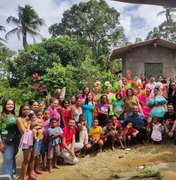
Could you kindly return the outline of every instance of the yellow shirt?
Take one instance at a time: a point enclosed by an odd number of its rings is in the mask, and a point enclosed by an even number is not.
[[[89,132],[89,136],[94,140],[95,139],[100,139],[100,137],[102,133],[102,127],[98,126],[95,128],[94,127],[90,128]]]

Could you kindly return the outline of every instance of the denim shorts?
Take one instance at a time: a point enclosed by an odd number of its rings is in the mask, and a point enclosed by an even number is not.
[[[36,157],[40,156],[43,142],[42,140],[38,140],[40,141],[36,141],[34,144],[34,147],[37,148]]]

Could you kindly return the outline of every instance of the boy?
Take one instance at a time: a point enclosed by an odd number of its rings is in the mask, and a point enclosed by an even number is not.
[[[59,127],[58,126],[57,119],[55,118],[51,118],[50,121],[50,126],[51,126],[48,130],[49,138],[48,155],[48,168],[49,172],[52,172],[52,167],[51,163],[52,164],[51,160],[53,159],[53,167],[56,168],[57,168],[56,162],[56,158],[60,155],[60,145],[63,133],[62,129]]]
[[[93,126],[90,128],[89,133],[89,138],[91,142],[92,146],[98,145],[99,149],[99,152],[103,151],[102,150],[102,148],[104,144],[102,138],[101,140],[102,134],[102,127],[98,126],[99,122],[98,119],[94,119],[96,120],[93,120]]]

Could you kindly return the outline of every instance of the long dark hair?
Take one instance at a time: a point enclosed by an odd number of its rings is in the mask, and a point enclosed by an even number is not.
[[[90,93],[90,89],[89,87],[84,87],[83,90],[82,94],[82,98],[84,98],[85,94],[85,92],[84,92],[86,88],[88,88],[89,90],[88,94],[86,96]]]
[[[132,97],[134,94],[134,92],[132,88],[130,88],[126,90],[126,96],[129,96],[128,93],[130,90],[132,93]]]
[[[93,93],[90,92],[86,95],[85,104],[88,104],[88,95]],[[92,99],[92,105],[93,103],[93,97]]]
[[[15,116],[16,116],[15,111],[15,102],[10,98],[8,99],[3,102],[2,109],[2,115],[5,116],[8,114],[7,109],[6,111],[6,106],[9,100],[10,101],[11,100],[14,104],[14,108],[13,109],[10,113],[14,115]]]
[[[21,105],[19,111],[19,117],[23,117],[22,111],[25,106],[28,106],[30,109],[30,105],[27,103],[25,103]]]

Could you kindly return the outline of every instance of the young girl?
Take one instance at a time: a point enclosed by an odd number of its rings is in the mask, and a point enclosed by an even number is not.
[[[60,154],[60,145],[63,132],[61,128],[57,126],[57,119],[55,118],[51,118],[50,121],[50,126],[51,126],[48,130],[49,138],[48,155],[48,168],[49,172],[52,172],[52,163],[54,168],[58,168],[56,164],[56,159]],[[53,162],[51,161],[53,158]]]
[[[79,118],[79,123],[77,124],[79,131],[79,142],[83,143],[83,145],[89,144],[88,143],[88,137],[87,128],[88,126],[85,120],[85,118],[83,114],[81,114]]]
[[[43,141],[44,143],[45,151],[42,155],[42,162],[43,170],[46,170],[47,168],[46,158],[44,157],[46,157],[45,154],[46,156],[49,140],[48,130],[50,127],[50,114],[48,110],[49,109],[44,109],[43,114],[44,128],[44,137]]]
[[[152,131],[151,138],[154,142],[158,142],[162,141],[162,135],[161,130],[162,132],[162,126],[157,117],[155,117],[153,118]]]
[[[121,93],[117,93],[116,96],[116,101],[115,99],[112,103],[114,114],[117,118],[117,119],[121,119],[120,118],[124,111],[124,107],[123,107],[125,103],[124,102],[122,99],[122,97]]]
[[[29,167],[29,177],[27,178],[34,180],[32,179],[36,179],[34,171],[34,158],[36,153],[36,149],[37,148],[33,147],[33,135],[31,130],[30,129],[30,124],[28,116],[30,109],[29,105],[25,104],[23,104],[20,108],[19,112],[19,116],[17,119],[17,123],[21,133],[22,133],[22,137],[21,139],[19,149],[20,147],[23,151],[23,156],[22,171],[22,180],[26,180],[28,175],[27,176],[27,171]]]
[[[34,139],[37,141],[39,141],[39,137],[42,136],[43,132],[44,134],[43,125],[43,120],[42,119],[38,119],[36,116],[36,113],[35,115],[32,111],[31,114],[30,112],[28,116],[29,118],[29,119],[33,125],[32,131],[33,133]],[[42,125],[35,125],[35,123],[38,123]]]

